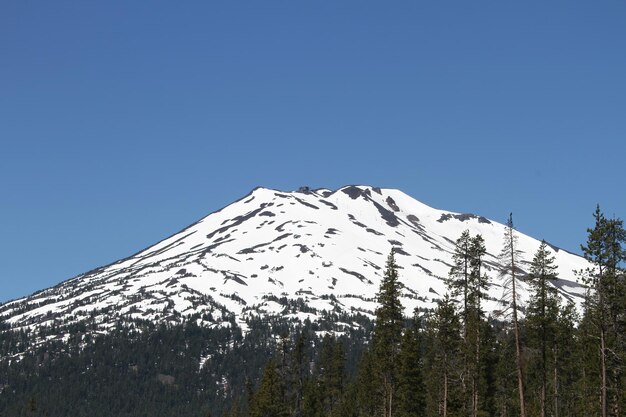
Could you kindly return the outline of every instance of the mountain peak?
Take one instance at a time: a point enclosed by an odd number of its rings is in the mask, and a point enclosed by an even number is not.
[[[258,187],[242,198],[177,233],[132,256],[73,278],[45,291],[0,306],[0,315],[16,329],[55,325],[61,327],[92,319],[94,328],[104,332],[120,319],[176,322],[184,319],[210,326],[223,326],[235,321],[245,329],[247,320],[252,316],[284,315],[299,320],[307,318],[314,320],[332,311],[372,315],[376,307],[376,296],[388,253],[394,249],[402,283],[402,301],[408,315],[416,308],[432,309],[447,290],[446,285],[455,241],[465,229],[484,237],[487,249],[484,264],[491,281],[486,309],[496,315],[501,309],[502,283],[497,274],[504,226],[477,215],[453,213],[432,208],[396,189],[359,185],[348,185],[335,190],[301,187],[293,192]],[[556,286],[563,297],[580,302],[584,290],[573,279],[572,269],[582,269],[587,263],[581,257],[559,250],[556,255],[560,278]],[[528,266],[540,242],[518,232],[524,269]],[[527,298],[528,290],[523,282],[520,295]]]

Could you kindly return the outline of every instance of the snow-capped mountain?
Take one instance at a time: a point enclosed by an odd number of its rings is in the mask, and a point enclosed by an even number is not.
[[[455,241],[465,229],[484,237],[487,250],[485,262],[491,281],[486,311],[501,311],[502,280],[498,276],[498,254],[502,246],[504,225],[473,214],[459,214],[431,208],[398,190],[361,186],[348,186],[335,191],[303,188],[295,192],[285,192],[259,187],[243,198],[209,215],[178,233],[130,257],[75,277],[56,286],[0,306],[0,316],[15,329],[56,325],[61,327],[87,320],[96,331],[104,331],[123,318],[175,322],[188,318],[210,326],[228,325],[234,319],[245,329],[245,319],[252,315],[275,315],[314,320],[325,311],[359,312],[371,315],[376,307],[375,298],[390,250],[394,248],[403,287],[402,301],[408,315],[415,307],[432,308],[445,291]],[[584,268],[588,263],[579,256],[554,248],[560,279],[556,284],[562,296],[580,303],[584,288],[577,284],[572,271]],[[527,268],[541,242],[518,232],[523,268]],[[523,300],[528,297],[527,287],[522,283],[520,291]]]

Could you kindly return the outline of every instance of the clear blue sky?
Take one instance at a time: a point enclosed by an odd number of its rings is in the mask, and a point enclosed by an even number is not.
[[[502,222],[512,210],[518,230],[578,253],[597,202],[609,216],[626,217],[624,158],[626,154],[626,4],[621,1],[324,1],[211,1],[189,2],[154,1],[37,1],[6,0],[0,6],[0,302],[22,296],[136,252],[238,198],[258,185],[288,190],[304,185],[333,188],[352,183],[398,188],[431,206],[461,212],[474,212]]]

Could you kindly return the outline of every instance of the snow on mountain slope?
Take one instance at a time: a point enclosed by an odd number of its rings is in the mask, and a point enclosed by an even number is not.
[[[453,213],[431,208],[395,189],[382,189],[366,186],[348,186],[335,191],[323,189],[285,192],[258,187],[245,197],[204,218],[180,232],[130,257],[75,277],[56,286],[0,306],[0,316],[16,329],[69,324],[88,320],[95,329],[103,332],[122,318],[177,322],[186,317],[208,325],[228,325],[233,319],[245,328],[245,318],[254,315],[282,315],[301,319],[317,317],[324,311],[360,312],[371,315],[376,308],[375,298],[388,254],[394,247],[401,280],[404,285],[402,301],[408,315],[415,307],[431,308],[446,291],[445,281],[451,267],[454,242],[464,230],[484,236],[487,250],[485,261],[487,272],[491,278],[490,299],[484,307],[491,312],[501,310],[502,281],[498,276],[498,258],[504,233],[503,225],[475,215]],[[588,265],[582,257],[554,248],[561,279],[556,284],[562,296],[580,303],[584,288],[575,282],[572,271]],[[517,232],[523,256],[522,268],[527,268],[541,242]],[[527,288],[523,283],[520,290],[523,301],[528,297]],[[302,300],[287,307],[284,297],[288,300]]]

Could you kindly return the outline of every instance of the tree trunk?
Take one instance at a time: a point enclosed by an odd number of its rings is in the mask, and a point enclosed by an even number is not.
[[[541,388],[541,392],[540,405],[541,409],[540,410],[540,415],[541,417],[545,417],[545,413],[546,393],[546,387],[544,383]]]
[[[444,385],[443,406],[443,417],[447,417],[447,413],[448,393],[448,376],[447,365],[446,363],[444,370]],[[447,364],[447,355],[444,355],[444,360]]]
[[[542,380],[540,405],[541,405],[540,413],[541,417],[545,417],[546,407],[546,392],[547,378],[546,349],[547,351],[546,342],[547,335],[546,332],[546,296],[545,279],[542,279],[541,292],[541,319],[542,335],[541,348],[542,352],[541,375]]]
[[[600,316],[599,322],[600,340],[600,347],[601,383],[600,393],[601,417],[607,417],[607,381],[606,358],[606,333],[605,324],[606,320],[605,313],[605,304],[604,293],[605,289],[604,282],[604,271],[600,267],[599,272],[598,283],[596,291],[598,292],[598,305]]]
[[[515,323],[514,327],[516,350],[516,360],[518,380],[518,385],[520,404],[520,417],[526,417],[525,406],[524,386],[521,359],[521,347],[519,335],[519,329],[517,321],[517,315],[518,314],[514,313],[515,318],[514,319]]]
[[[600,330],[600,348],[601,370],[601,417],[607,417],[607,384],[606,361],[605,338],[605,332],[604,327],[601,323]]]
[[[394,389],[392,379],[393,378],[389,376],[385,376],[383,386],[383,417],[392,417],[392,410]]]
[[[521,348],[517,310],[516,287],[515,266],[515,250],[513,237],[512,235],[510,240],[511,262],[511,277],[512,299],[513,318],[514,326],[514,331],[516,350],[516,361],[518,380],[518,387],[520,403],[520,417],[526,417],[523,375],[521,359]]]
[[[479,395],[478,390],[478,386],[480,367],[480,317],[478,317],[479,309],[476,313],[477,317],[476,318],[475,352],[474,363],[474,373],[472,381],[472,417],[478,417],[478,401]]]
[[[472,417],[477,417],[478,415],[478,389],[476,381],[476,380],[475,376],[472,382]]]
[[[553,399],[554,404],[553,417],[559,417],[559,398],[558,375],[558,359],[557,361],[558,350],[556,344],[555,344],[553,349],[554,355],[553,383],[553,394],[554,398]]]

